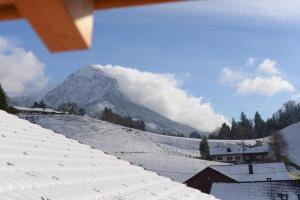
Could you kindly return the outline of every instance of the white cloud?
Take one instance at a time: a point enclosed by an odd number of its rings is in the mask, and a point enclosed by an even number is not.
[[[268,96],[272,96],[277,93],[285,91],[286,92],[291,92],[295,91],[295,89],[293,85],[281,77],[275,76],[271,76],[273,77],[262,77],[248,78],[240,82],[239,83],[237,87],[237,93],[242,95],[247,94],[256,94]]]
[[[20,95],[27,92],[30,92],[41,89],[45,86],[48,80],[44,74],[44,64],[38,59],[34,53],[16,45],[12,42],[4,37],[0,37],[0,82],[8,94],[9,95]]]
[[[287,80],[285,80],[282,74],[276,66],[277,62],[273,60],[269,59],[264,59],[257,68],[256,72],[249,73],[249,72],[235,70],[228,68],[223,68],[221,72],[220,79],[221,83],[235,89],[237,94],[242,95],[255,94],[265,96],[272,96],[278,93],[282,92],[286,92],[291,94],[296,91],[293,85]]]
[[[130,100],[146,107],[168,118],[181,123],[186,124],[203,131],[212,131],[223,123],[228,121],[224,116],[215,112],[210,103],[203,101],[201,97],[200,98],[189,95],[182,89],[179,86],[180,81],[176,79],[175,75],[171,74],[160,74],[141,71],[131,68],[127,68],[119,66],[112,67],[114,66],[106,65],[108,66],[97,66],[100,68],[110,76],[116,79],[119,83],[121,91],[122,91],[129,96]]]
[[[252,57],[251,57],[247,60],[246,65],[247,66],[251,66],[255,64],[256,64],[257,60],[256,58]]]
[[[239,72],[232,70],[229,68],[223,68],[221,72],[220,80],[222,84],[232,84],[236,82],[238,80],[242,78],[241,74]]]
[[[267,59],[264,60],[259,66],[258,70],[261,72],[272,75],[280,75],[281,73],[276,66],[277,64],[277,62],[273,60],[267,58]]]

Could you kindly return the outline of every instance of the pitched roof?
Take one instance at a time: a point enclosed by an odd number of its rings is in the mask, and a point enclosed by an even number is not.
[[[215,199],[213,196],[207,195],[181,184],[136,166],[88,146],[67,138],[50,130],[44,129],[39,126],[20,119],[13,115],[0,111],[0,199],[11,200],[25,200],[32,199],[57,200],[68,199],[72,200],[81,199],[112,199],[117,200],[166,199],[181,200],[196,199],[211,200]]]
[[[280,199],[280,196],[284,195],[288,195],[287,199],[292,200],[299,200],[300,194],[300,181],[274,181],[270,182],[262,182],[240,183],[214,183],[211,190],[211,194],[217,197],[222,198],[222,200],[245,200],[243,199],[252,200],[261,200]]]
[[[219,144],[215,146],[210,146],[210,154],[211,156],[222,155],[229,155],[240,154],[244,153],[244,154],[263,153],[268,153],[269,151],[268,145],[264,144],[257,146],[244,146],[244,150],[241,144],[235,144],[225,143],[223,144]]]
[[[50,113],[63,114],[63,112],[61,112],[48,108],[42,109],[44,108],[31,108],[18,106],[14,106],[12,107],[20,111],[31,112],[37,112],[46,113]]]
[[[239,182],[256,181],[265,181],[269,178],[271,178],[271,180],[289,180],[291,179],[284,163],[260,163],[256,164],[252,164],[254,173],[253,174],[249,174],[249,168],[248,164],[237,165],[231,164],[233,165],[219,165],[209,166],[213,169]]]

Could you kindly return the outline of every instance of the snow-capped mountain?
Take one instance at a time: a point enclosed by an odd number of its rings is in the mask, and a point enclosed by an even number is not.
[[[26,95],[20,96],[12,96],[8,98],[9,102],[10,105],[17,106],[32,107],[33,103],[36,102],[40,101],[48,92],[55,88],[55,86],[54,85],[48,86],[42,90],[34,91]]]
[[[170,120],[158,114],[143,106],[131,102],[127,96],[120,91],[117,80],[110,77],[100,69],[92,65],[87,65],[82,67],[76,72],[72,74],[61,84],[51,91],[46,94],[43,99],[46,104],[56,108],[65,103],[75,103],[84,109],[88,115],[95,117],[98,116],[105,107],[110,107],[115,112],[123,116],[130,116],[134,119],[144,120],[147,130],[159,133],[168,133],[189,135],[193,131],[199,131],[191,127]]]

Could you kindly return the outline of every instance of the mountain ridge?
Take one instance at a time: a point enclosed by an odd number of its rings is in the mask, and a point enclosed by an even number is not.
[[[95,65],[84,65],[75,72],[71,74],[60,84],[55,88],[46,94],[42,99],[46,104],[52,107],[57,108],[64,103],[75,103],[79,106],[85,109],[86,113],[91,116],[97,118],[104,108],[107,107],[112,108],[113,111],[123,116],[130,116],[134,119],[144,120],[146,126],[146,130],[162,134],[171,134],[189,136],[190,133],[196,131],[205,135],[206,133],[186,125],[175,122],[141,105],[131,102],[127,96],[120,91],[117,80],[109,76],[103,71]]]

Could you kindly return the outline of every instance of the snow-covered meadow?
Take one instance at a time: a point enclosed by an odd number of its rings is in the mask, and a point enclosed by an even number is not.
[[[208,166],[212,165],[225,164],[216,162],[206,161],[198,159],[200,155],[199,150],[200,139],[185,138],[161,135],[128,128],[84,116],[64,115],[21,115],[22,119],[26,117],[30,120],[44,127],[66,135],[71,138],[82,142],[114,155],[150,170],[171,178],[176,181],[183,182]],[[287,153],[288,157],[299,166],[300,162],[300,149],[298,144],[300,144],[299,138],[297,135],[300,128],[300,123],[288,127],[282,131],[286,138],[289,145]],[[236,148],[240,148],[242,140],[209,140],[210,149],[212,152],[225,147]],[[258,141],[264,143],[263,139],[259,140],[243,140],[244,145],[254,146]]]

